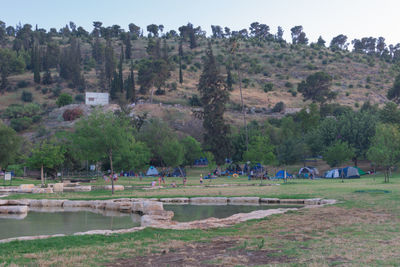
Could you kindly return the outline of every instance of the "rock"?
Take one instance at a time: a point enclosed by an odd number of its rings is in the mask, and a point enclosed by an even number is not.
[[[0,213],[7,214],[20,214],[27,213],[28,211],[28,207],[26,206],[0,206]]]
[[[0,206],[7,205],[8,204],[8,200],[4,200],[0,199]]]
[[[143,213],[143,202],[132,202],[131,208],[132,212],[134,212],[139,213],[137,212]]]
[[[322,199],[320,203],[320,204],[325,205],[331,205],[336,203],[338,202],[334,199]]]
[[[91,205],[91,201],[73,201],[67,200],[63,203],[63,207],[90,207]]]
[[[33,184],[22,184],[18,186],[20,187],[18,188],[23,189],[32,189],[36,186]]]
[[[260,200],[260,198],[258,197],[230,197],[228,201],[232,204],[259,204]]]
[[[166,203],[187,203],[189,202],[189,198],[161,198],[160,201]]]
[[[316,198],[312,199],[306,199],[304,200],[304,204],[309,205],[317,205],[321,204],[321,200],[323,199],[320,198]]]
[[[118,210],[121,212],[126,213],[130,213],[132,210],[132,204],[129,202],[122,202],[120,205]]]
[[[304,199],[281,199],[280,202],[280,204],[304,204]]]
[[[190,203],[197,204],[222,204],[227,203],[228,199],[229,198],[223,197],[193,197],[195,198],[190,198]]]
[[[64,188],[64,184],[62,183],[55,183],[53,186],[53,191],[56,193],[60,193],[60,192],[62,193]]]
[[[141,218],[141,226],[144,227],[148,226],[157,227],[163,226],[165,227],[170,222],[169,219],[162,216],[154,215],[143,215]]]
[[[8,200],[8,205],[18,205],[25,206],[29,205],[29,200],[25,199],[22,199],[18,200]]]
[[[33,188],[32,191],[32,193],[53,193],[53,189],[51,188]]]
[[[107,202],[105,208],[107,210],[119,210],[121,203],[115,202],[109,201],[111,202]]]
[[[124,186],[122,185],[114,185],[114,191],[122,191],[124,190]],[[108,185],[104,186],[104,189],[107,190],[112,190],[112,185]]]
[[[152,212],[157,211],[164,210],[163,208],[163,204],[162,202],[148,201],[144,201],[143,204],[143,211],[141,211],[145,214],[150,214]]]
[[[260,201],[261,203],[276,204],[280,203],[280,199],[278,198],[261,198]]]

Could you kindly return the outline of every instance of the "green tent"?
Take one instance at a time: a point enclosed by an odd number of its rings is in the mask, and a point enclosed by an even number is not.
[[[354,167],[357,168],[360,176],[364,175],[368,174],[367,173],[363,171],[363,170],[358,167]]]

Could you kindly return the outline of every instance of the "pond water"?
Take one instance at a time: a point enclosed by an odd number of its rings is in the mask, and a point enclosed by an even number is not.
[[[174,211],[173,221],[184,222],[198,220],[200,220],[212,217],[217,218],[225,218],[233,215],[239,213],[248,213],[257,210],[275,209],[282,208],[296,208],[303,207],[300,205],[193,205],[187,204],[183,205],[169,204],[171,205],[164,204],[164,209]]]
[[[123,214],[119,213],[99,214],[89,211],[63,211],[47,212],[38,210],[34,211],[29,211],[26,216],[4,216],[0,217],[0,239],[4,239],[13,237],[30,236],[60,234],[70,234],[92,230],[100,230],[107,229],[112,230],[130,228],[137,226],[140,226],[140,215],[136,214]]]

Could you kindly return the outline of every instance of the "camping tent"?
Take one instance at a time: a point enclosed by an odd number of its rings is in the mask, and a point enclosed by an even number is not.
[[[346,167],[344,168],[339,170],[339,176],[342,177],[342,170],[343,172],[343,178],[360,178],[360,175],[357,168],[353,167]]]
[[[155,176],[159,175],[158,171],[157,170],[154,166],[150,166],[146,173],[146,176]]]
[[[324,176],[326,178],[338,178],[340,177],[339,172],[339,170],[337,169],[333,169],[328,171],[327,171]]]
[[[309,167],[304,167],[299,170],[299,176],[302,177],[310,177],[312,175],[313,177],[317,177],[319,175],[319,171],[314,167],[308,166]]]
[[[275,176],[275,178],[285,178],[285,172],[286,174],[286,178],[292,177],[292,174],[289,173],[284,170],[281,170],[277,172]]]
[[[177,169],[176,167],[172,173],[171,172],[169,176],[172,177],[182,177],[182,174],[184,178],[186,176],[186,172],[185,169],[182,168],[181,170],[177,167]],[[182,170],[182,172],[180,171]]]
[[[360,176],[364,175],[368,174],[367,173],[363,171],[363,170],[358,167],[353,167],[356,168],[358,171]]]

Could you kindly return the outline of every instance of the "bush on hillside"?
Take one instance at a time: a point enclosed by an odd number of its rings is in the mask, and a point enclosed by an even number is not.
[[[33,98],[32,94],[31,92],[23,91],[21,95],[21,100],[24,102],[32,102]]]
[[[56,102],[57,106],[60,107],[71,104],[73,101],[72,96],[66,93],[62,93],[58,98]]]
[[[64,121],[73,121],[78,118],[82,116],[83,114],[83,110],[79,108],[75,108],[73,109],[69,109],[65,110],[62,116],[63,116]]]
[[[283,102],[279,102],[277,103],[276,103],[272,110],[272,112],[279,113],[284,111],[285,109],[285,104]]]
[[[32,119],[28,117],[24,117],[20,118],[15,118],[10,120],[10,125],[14,130],[18,132],[28,129],[32,124]]]

